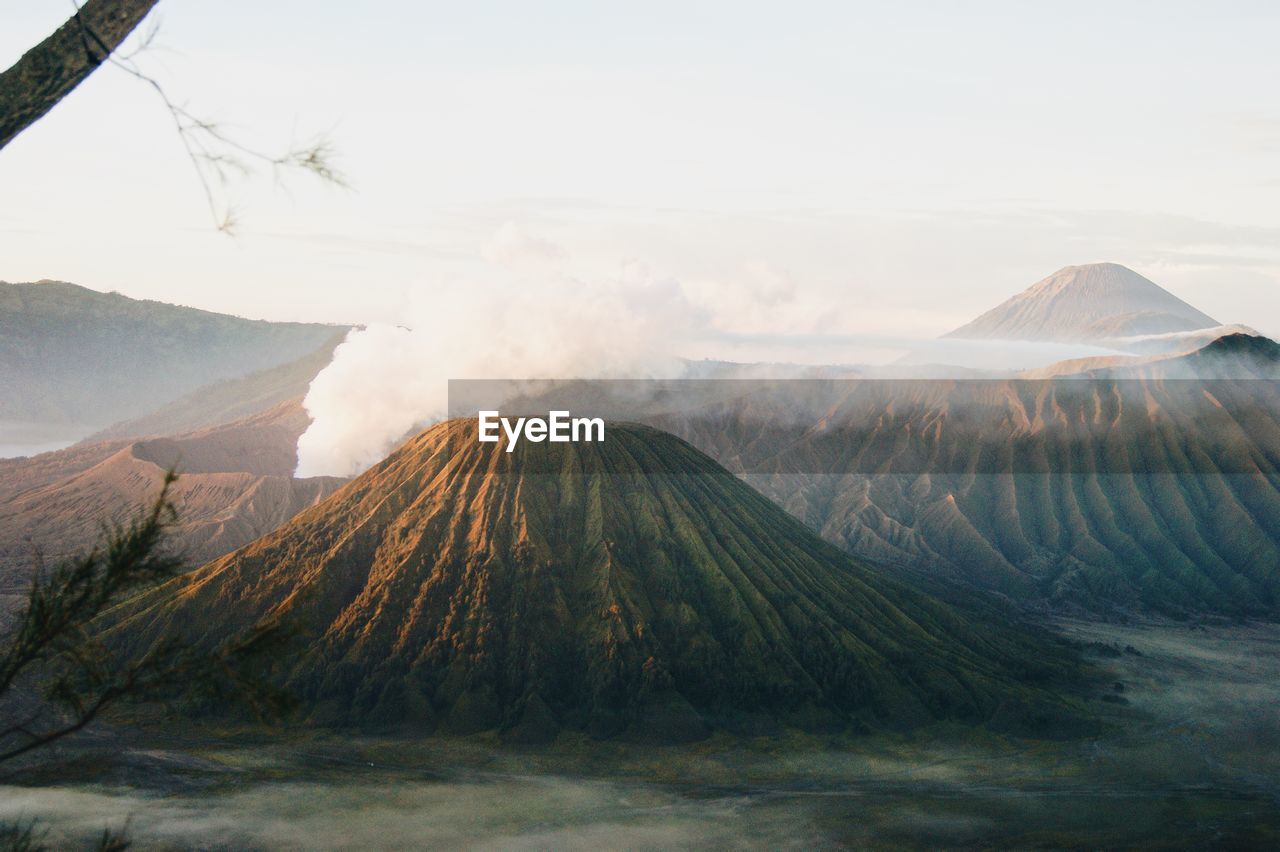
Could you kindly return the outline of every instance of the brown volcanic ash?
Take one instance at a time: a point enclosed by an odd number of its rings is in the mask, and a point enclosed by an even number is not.
[[[331,478],[292,479],[296,440],[308,421],[297,399],[247,419],[186,435],[137,441],[107,441],[21,459],[0,460],[0,584],[11,592],[22,588],[30,577],[36,553],[52,562],[88,548],[98,540],[103,522],[121,521],[156,497],[167,469],[175,467],[181,475],[172,492],[180,517],[175,543],[194,565],[215,558],[265,534],[338,488],[343,480]]]
[[[1058,650],[1034,634],[965,614],[895,582],[832,548],[746,485],[680,440],[647,427],[611,425],[604,444],[520,444],[513,454],[475,440],[475,421],[448,421],[423,433],[330,498],[264,538],[123,607],[116,615],[122,639],[142,646],[173,632],[210,643],[266,617],[281,617],[304,629],[303,651],[287,663],[287,682],[319,721],[411,724],[463,732],[496,728],[517,740],[545,739],[563,728],[674,739],[701,736],[709,723],[761,730],[778,720],[807,726],[864,723],[905,726],[946,718],[1016,727],[1054,716],[1060,705],[1036,684],[1073,669]]]

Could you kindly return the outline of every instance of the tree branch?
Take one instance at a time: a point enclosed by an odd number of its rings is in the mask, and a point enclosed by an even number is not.
[[[50,36],[27,52],[9,69],[0,74],[0,149],[50,110],[96,70],[139,24],[159,0],[89,0],[72,17]]]
[[[95,548],[86,555],[57,568],[49,577],[36,576],[25,608],[10,642],[0,648],[0,697],[7,692],[24,669],[36,662],[60,641],[73,648],[82,639],[81,631],[123,591],[167,578],[180,568],[180,561],[162,552],[158,545],[176,516],[168,496],[176,475],[171,471],[166,474],[159,496],[147,512],[127,526],[108,532],[104,548]]]

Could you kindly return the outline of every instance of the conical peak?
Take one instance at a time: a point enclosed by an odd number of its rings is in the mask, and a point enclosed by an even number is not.
[[[1114,262],[1064,267],[970,323],[947,335],[958,338],[1058,341],[1106,340],[1130,336],[1190,331],[1219,325],[1216,321],[1133,270]]]

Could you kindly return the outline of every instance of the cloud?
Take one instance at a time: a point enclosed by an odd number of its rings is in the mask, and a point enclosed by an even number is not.
[[[533,264],[553,264],[565,258],[566,254],[562,247],[551,241],[535,235],[516,223],[508,221],[499,227],[489,240],[484,249],[484,256],[493,263],[509,267],[518,267]]]
[[[797,294],[797,285],[792,276],[764,261],[757,260],[746,263],[743,268],[743,276],[756,303],[767,306],[774,306],[795,301]]]
[[[408,433],[446,415],[448,379],[672,376],[681,358],[826,364],[889,363],[908,353],[927,362],[1010,368],[1102,353],[1078,349],[997,349],[981,344],[927,342],[1062,266],[1097,258],[1126,263],[1225,322],[1280,311],[1275,269],[1235,265],[1183,266],[1189,261],[1267,257],[1258,246],[1274,245],[1279,229],[1210,222],[1172,215],[1099,210],[1035,209],[908,211],[910,231],[879,213],[874,217],[799,214],[732,218],[691,214],[582,221],[560,209],[540,213],[513,206],[456,220],[440,245],[468,251],[471,261],[416,274],[406,307],[382,313],[404,328],[369,325],[340,348],[333,366],[317,378],[305,403],[315,422],[299,443],[300,474],[355,474],[380,458]]]

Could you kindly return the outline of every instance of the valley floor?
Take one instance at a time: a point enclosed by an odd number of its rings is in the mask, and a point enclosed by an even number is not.
[[[694,747],[660,749],[562,738],[553,750],[512,751],[480,739],[412,741],[320,735],[265,736],[100,734],[64,748],[47,762],[0,779],[0,821],[36,820],[52,846],[92,843],[106,826],[126,828],[136,847],[368,848],[454,846],[497,848],[625,848],[957,847],[1280,847],[1280,624],[1197,627],[1163,625],[1119,626],[1063,621],[1059,630],[1094,646],[1117,688],[1109,734],[1063,744],[1017,741],[947,729],[916,736],[833,740],[807,737],[745,743],[718,738]]]

